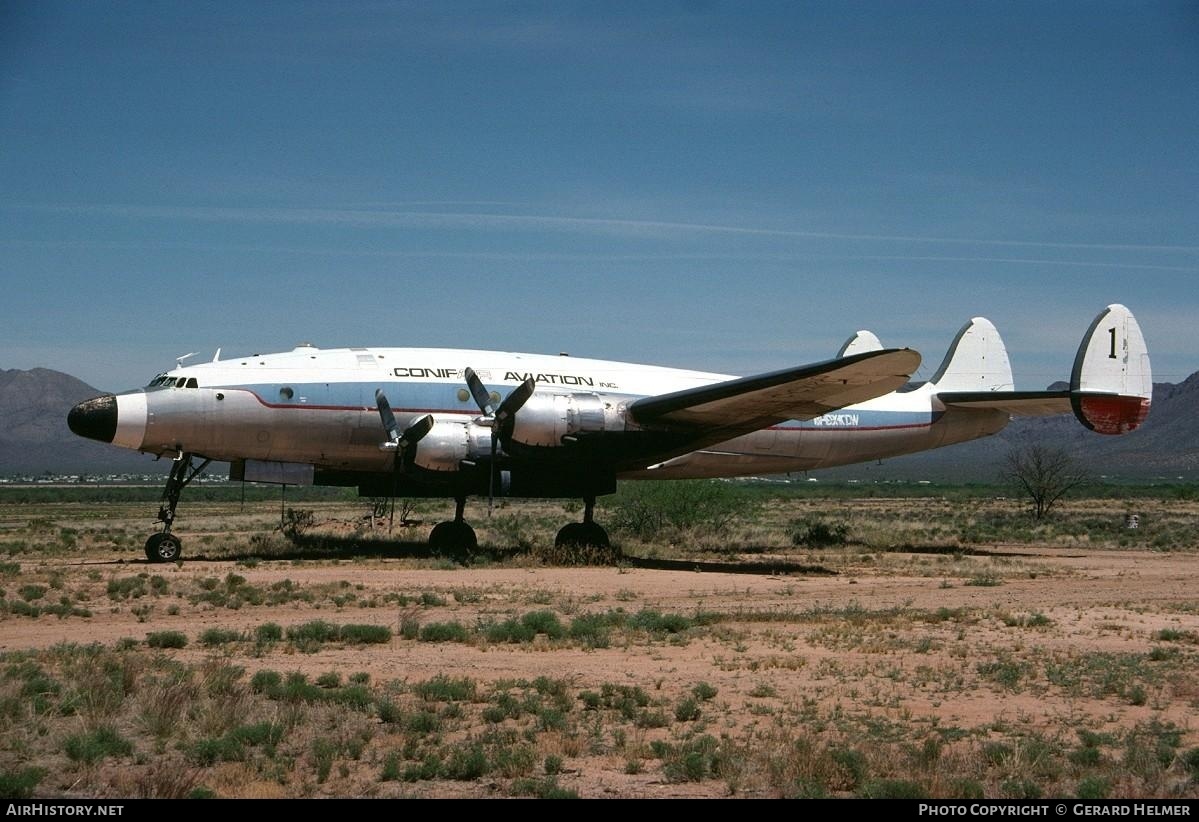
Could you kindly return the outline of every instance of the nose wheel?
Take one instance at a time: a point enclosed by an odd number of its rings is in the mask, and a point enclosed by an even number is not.
[[[179,558],[181,554],[181,540],[172,533],[155,533],[148,538],[145,544],[145,551],[147,558],[150,562],[170,562]]]
[[[176,561],[181,557],[182,549],[181,540],[171,532],[177,506],[184,488],[205,470],[212,460],[206,459],[197,466],[193,465],[192,454],[184,454],[173,462],[163,494],[157,520],[163,524],[162,531],[151,535],[145,543],[145,554],[150,562],[155,563]]]

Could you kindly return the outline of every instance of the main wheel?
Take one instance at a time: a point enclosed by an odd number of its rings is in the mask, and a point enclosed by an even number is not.
[[[175,561],[181,557],[181,540],[171,533],[155,533],[148,538],[145,544],[145,552],[149,561],[154,563]]]
[[[431,531],[428,542],[434,553],[453,556],[466,556],[478,551],[477,537],[473,528],[463,521],[446,521],[437,524]]]
[[[563,527],[556,536],[555,547],[575,547],[588,546],[602,548],[610,547],[609,537],[605,529],[596,523],[571,523]]]

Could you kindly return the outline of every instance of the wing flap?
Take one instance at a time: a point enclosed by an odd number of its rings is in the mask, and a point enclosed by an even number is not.
[[[920,354],[909,349],[888,349],[858,354],[814,364],[741,378],[638,400],[629,406],[630,415],[639,424],[650,426],[665,425],[719,431],[723,433],[748,432],[792,419],[808,419],[889,393],[904,384],[920,364]]]

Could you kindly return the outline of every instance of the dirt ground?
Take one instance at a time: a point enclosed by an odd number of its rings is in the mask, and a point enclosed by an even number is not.
[[[307,674],[367,672],[371,683],[417,683],[443,675],[473,679],[482,691],[543,677],[566,681],[573,695],[608,684],[640,687],[667,714],[667,727],[627,727],[633,741],[586,745],[572,743],[568,732],[532,737],[539,757],[561,751],[556,783],[583,796],[677,796],[784,795],[800,776],[775,777],[754,758],[734,779],[714,765],[694,778],[671,777],[645,750],[656,739],[682,744],[698,730],[743,745],[793,745],[806,730],[877,757],[936,735],[977,759],[958,768],[994,796],[1019,776],[1042,781],[1047,794],[1066,792],[1090,773],[1067,763],[1082,731],[1108,735],[1100,747],[1111,794],[1199,794],[1181,761],[1165,762],[1157,778],[1121,778],[1122,741],[1138,727],[1173,728],[1178,752],[1198,745],[1199,555],[1193,552],[1124,551],[1041,545],[989,545],[977,555],[829,550],[802,558],[828,573],[732,573],[640,567],[562,568],[516,559],[465,568],[429,559],[382,556],[308,560],[226,559],[153,566],[138,557],[133,536],[116,548],[97,536],[127,526],[121,515],[80,536],[74,550],[15,554],[5,583],[10,601],[21,583],[42,583],[90,611],[90,616],[0,616],[0,652],[47,651],[63,643],[117,645],[123,638],[144,641],[150,632],[180,631],[189,639],[186,647],[158,652],[186,665],[201,666],[215,655],[245,668],[247,679],[262,668]],[[378,781],[387,735],[377,735],[362,763],[324,779],[266,779],[243,763],[214,765],[200,780],[221,795],[505,796],[503,779]],[[686,616],[690,626],[670,633],[617,632],[606,648],[542,635],[524,643],[487,641],[480,627],[535,611],[551,611],[565,625],[582,614],[656,612]],[[311,650],[283,642],[267,650],[244,641],[206,648],[199,639],[209,628],[251,635],[265,622],[291,628],[315,620],[388,626],[394,635],[384,644],[327,643]],[[1030,738],[1056,741],[1064,764],[1053,773],[990,762],[987,745]],[[473,633],[467,641],[427,641],[403,636],[405,619],[411,624],[460,623]],[[204,593],[230,586],[231,573],[243,590],[302,592],[277,603],[223,600]],[[103,796],[126,785],[102,767],[87,769],[81,790]],[[113,596],[112,584],[142,574],[163,580],[136,597]],[[676,709],[701,682],[716,692],[699,703],[702,720]],[[475,738],[485,727],[469,713],[445,738]],[[948,790],[935,774],[938,766],[912,777],[931,791]],[[10,729],[0,757],[15,763],[16,732]],[[19,532],[27,517],[7,510],[8,537]],[[70,519],[69,511],[39,512],[57,525]],[[191,524],[202,533],[209,513],[199,511]],[[768,555],[745,557],[770,566]],[[51,779],[42,790],[65,787]]]

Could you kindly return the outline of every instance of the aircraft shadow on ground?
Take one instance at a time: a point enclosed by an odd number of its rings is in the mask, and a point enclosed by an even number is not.
[[[644,558],[626,555],[620,560],[623,565],[651,570],[660,570],[742,574],[771,576],[795,574],[812,575],[837,575],[836,571],[821,566],[782,561],[739,562],[735,561],[722,562]]]
[[[236,561],[248,559],[269,560],[341,559],[355,558],[426,559],[460,560],[466,556],[434,551],[426,541],[397,539],[327,536],[301,536],[291,538],[289,548],[265,552],[251,550],[211,557],[200,555],[188,555],[184,560],[223,561]],[[477,557],[499,562],[515,552],[481,548],[473,554]]]
[[[517,556],[521,551],[513,549],[480,548],[468,557],[464,554],[458,555],[436,552],[424,541],[400,540],[319,535],[297,537],[291,540],[292,549],[267,553],[249,551],[218,557],[193,556],[188,559],[215,561],[236,561],[248,559],[274,560],[343,559],[355,557],[401,559],[439,559],[467,563],[480,560],[498,562]],[[657,570],[764,575],[804,574],[809,575],[833,575],[837,573],[822,566],[783,561],[706,561],[648,558],[626,555],[619,560],[620,565],[651,570]]]

